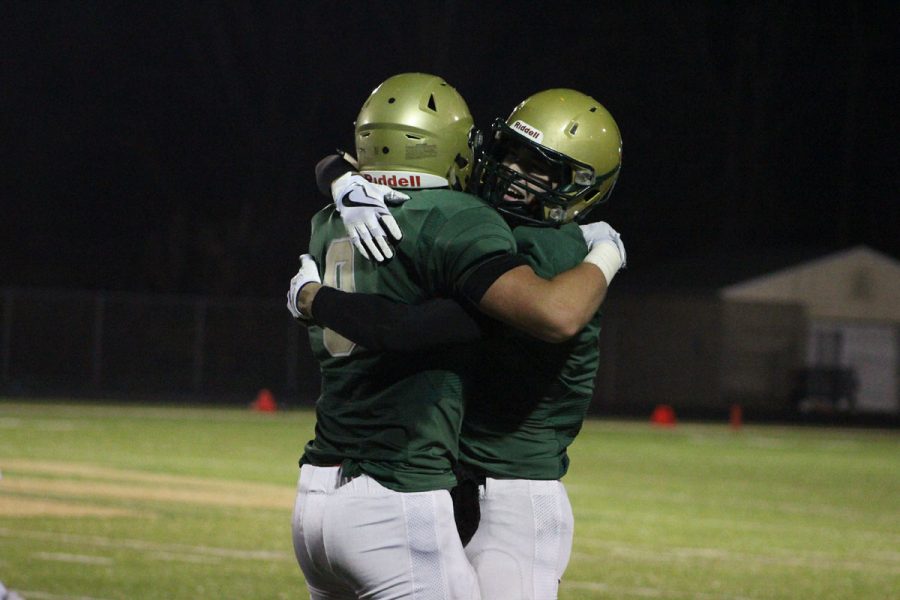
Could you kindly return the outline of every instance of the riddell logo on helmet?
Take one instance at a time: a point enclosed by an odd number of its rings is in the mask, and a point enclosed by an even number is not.
[[[535,128],[520,120],[516,120],[511,126],[515,131],[539,143],[543,140],[543,132]]]
[[[429,173],[412,171],[388,170],[381,171],[377,170],[369,170],[360,173],[366,179],[372,183],[384,185],[394,188],[417,189],[427,189],[448,187],[450,184],[446,178]]]
[[[404,187],[417,188],[422,187],[421,176],[410,174],[409,176],[399,177],[396,175],[389,175],[374,176],[368,173],[362,173],[363,177],[372,183],[384,185],[391,187],[395,187],[406,188]]]

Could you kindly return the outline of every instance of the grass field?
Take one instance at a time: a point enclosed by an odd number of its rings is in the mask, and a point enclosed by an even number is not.
[[[232,409],[118,406],[0,400],[0,580],[28,600],[185,599],[270,599],[308,597],[291,548],[290,526],[299,451],[314,429],[311,411],[266,414]],[[565,480],[577,519],[573,555],[560,590],[560,599],[900,599],[900,434],[896,431],[748,426],[734,432],[725,425],[680,424],[673,429],[656,429],[643,422],[590,421],[572,449],[572,469]]]

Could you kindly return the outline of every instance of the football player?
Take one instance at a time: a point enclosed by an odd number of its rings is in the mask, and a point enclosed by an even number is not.
[[[478,573],[483,599],[512,598],[539,600],[557,599],[558,585],[569,559],[573,537],[573,514],[562,479],[569,465],[567,449],[580,430],[592,397],[599,360],[598,338],[600,327],[599,312],[575,338],[563,344],[548,344],[507,328],[503,334],[484,337],[480,382],[469,391],[460,443],[461,460],[480,483],[480,523],[465,552]],[[507,120],[497,119],[487,137],[474,176],[480,195],[504,215],[513,228],[519,251],[540,276],[551,277],[581,261],[587,251],[579,226],[593,209],[610,197],[621,167],[621,137],[613,116],[595,99],[571,89],[550,89],[531,96],[515,108]],[[606,230],[606,223],[591,223],[583,229]]]
[[[367,296],[414,305],[439,296],[447,299],[425,314],[432,316],[462,305],[492,316],[543,340],[560,341],[573,338],[596,313],[613,273],[625,258],[619,239],[607,230],[593,232],[591,251],[569,269],[543,280],[516,250],[516,240],[500,215],[479,199],[449,188],[464,188],[472,167],[471,116],[460,94],[440,78],[423,74],[404,74],[390,78],[372,92],[356,122],[356,151],[360,169],[374,179],[418,179],[406,202],[388,213],[404,234],[391,261],[383,264],[362,260],[335,206],[326,207],[314,217],[309,252],[288,291],[288,308],[296,318],[309,319],[310,341],[322,371],[322,392],[316,407],[316,434],[304,450],[293,519],[294,548],[313,598],[479,598],[477,580],[456,531],[449,490],[457,483],[453,468],[457,458],[466,376],[475,366],[475,354],[453,346],[401,357],[388,351],[389,345],[361,345],[320,324],[332,295],[331,309],[377,325],[381,313],[360,309],[346,314],[341,298],[357,296],[337,291],[368,292]],[[444,336],[440,320],[424,319],[416,334],[421,338]],[[451,340],[463,342],[481,334],[475,329],[451,331]],[[350,192],[341,195],[345,208],[354,208]],[[333,289],[318,287],[319,277]],[[371,189],[360,183],[349,184],[365,191]]]

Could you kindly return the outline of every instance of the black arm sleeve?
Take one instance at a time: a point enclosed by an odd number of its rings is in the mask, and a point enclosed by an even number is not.
[[[323,286],[315,296],[311,309],[314,320],[319,324],[330,329],[370,350],[381,350],[395,352],[413,352],[436,346],[476,341],[483,336],[479,322],[458,303],[447,299],[432,299],[416,305],[402,304],[373,294],[349,293]]]
[[[339,153],[327,156],[318,162],[316,166],[316,181],[319,192],[331,199],[331,183],[340,176],[348,172],[357,170],[354,166],[343,158]]]

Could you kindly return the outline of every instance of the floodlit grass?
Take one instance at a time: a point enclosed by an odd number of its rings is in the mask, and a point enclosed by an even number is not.
[[[230,409],[96,405],[4,400],[0,410],[0,580],[30,600],[93,599],[308,598],[291,546],[290,523],[299,452],[315,425],[309,410],[267,414]],[[680,424],[672,429],[655,429],[644,423],[590,421],[572,449],[572,468],[565,480],[576,516],[575,544],[560,594],[561,600],[648,598],[681,599],[897,599],[900,588],[900,437],[896,431],[748,426],[736,432],[723,425]]]

